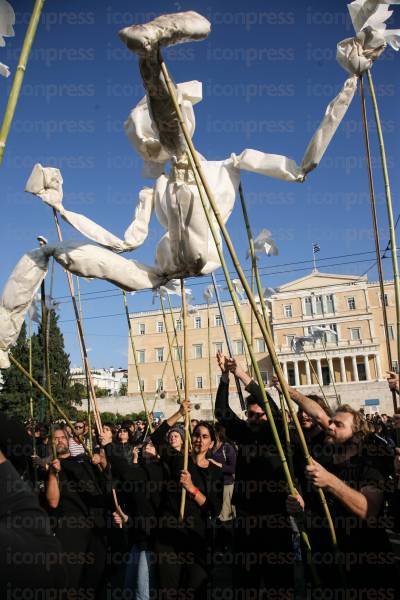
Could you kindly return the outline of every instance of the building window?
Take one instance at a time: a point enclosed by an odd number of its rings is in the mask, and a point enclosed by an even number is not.
[[[223,374],[219,373],[215,375],[216,386],[218,387],[220,383],[222,375]]]
[[[145,383],[143,379],[140,379],[138,382],[138,391],[142,391],[142,393],[145,389]]]
[[[164,348],[157,348],[155,349],[156,357],[156,361],[159,362],[163,362],[164,360]]]
[[[156,392],[160,392],[164,390],[163,381],[163,379],[162,378],[158,378],[156,382]]]
[[[178,384],[180,390],[183,390],[184,388],[184,380],[183,378],[179,376],[178,378],[177,376],[177,380]]]
[[[399,372],[398,361],[394,360],[396,361],[392,361],[392,371],[393,371],[398,374]]]
[[[326,341],[330,343],[334,343],[338,341],[337,330],[337,325],[333,323],[328,325],[328,329],[335,333],[330,334],[328,330],[326,334],[325,333],[326,339]]]
[[[257,339],[257,351],[260,353],[264,353],[267,351],[266,346],[265,340],[262,337],[261,339]]]
[[[313,315],[312,298],[310,297],[306,297],[304,301],[305,305],[305,315],[307,316],[311,316]]]
[[[361,341],[360,328],[351,328],[350,331],[350,339],[353,341]]]
[[[238,355],[243,355],[244,353],[244,349],[243,340],[237,340],[233,343],[235,343],[235,348],[236,350],[235,354]]]
[[[215,342],[214,344],[215,352],[215,356],[216,356],[218,352],[221,353],[223,353],[223,342]]]
[[[217,327],[221,327],[222,325],[222,319],[221,315],[217,314],[219,315],[215,315],[215,326]]]
[[[201,327],[201,318],[200,316],[196,316],[195,319],[195,329],[200,329]]]
[[[319,296],[315,296],[315,313],[318,314],[323,314],[323,299],[322,295],[317,295]]]
[[[194,346],[193,344],[194,354],[194,358],[197,359],[201,359],[203,356],[203,345],[201,344],[195,344]]]
[[[288,367],[288,382],[290,386],[294,386],[296,385],[295,378],[295,372],[294,367]]]
[[[175,323],[176,329],[178,331],[182,331],[182,327],[183,327],[182,323],[182,319],[177,319]]]
[[[145,335],[145,323],[139,323],[138,328],[139,335]]]
[[[388,300],[388,296],[385,292],[384,297],[384,303],[386,307],[389,306]],[[381,300],[381,304],[382,302],[382,296],[380,296]]]
[[[145,350],[137,350],[137,361],[140,365],[141,364],[145,363]]]
[[[183,356],[183,348],[182,346],[178,346],[174,348],[175,352],[175,360],[182,360]]]
[[[164,329],[164,325],[163,321],[158,321],[157,324],[157,333],[163,333]]]
[[[388,325],[388,335],[390,340],[394,340],[394,329],[393,325]]]
[[[347,298],[348,309],[351,310],[356,310],[356,306],[355,299],[354,297],[351,297]]]
[[[197,376],[196,379],[196,389],[203,389],[203,377],[201,376]]]
[[[260,372],[262,380],[266,385],[268,382],[268,372],[264,371],[262,371]]]
[[[334,296],[331,294],[329,294],[325,296],[326,312],[329,313],[333,313],[335,309],[334,308]]]
[[[286,305],[285,304],[283,308],[284,310],[284,315],[286,318],[290,318],[293,316],[292,311],[292,305],[290,304]]]

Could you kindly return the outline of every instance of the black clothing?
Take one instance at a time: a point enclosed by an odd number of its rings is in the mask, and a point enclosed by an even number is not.
[[[110,444],[105,447],[106,456],[111,465],[113,476],[119,480],[118,493],[118,499],[122,498],[126,505],[127,514],[131,517],[127,525],[130,532],[131,545],[135,543],[146,547],[152,544],[157,533],[160,507],[164,484],[165,475],[162,463],[155,461],[129,465],[126,460],[117,453],[114,445]]]
[[[128,442],[124,443],[118,442],[112,445],[114,446],[113,450],[113,454],[116,456],[119,456],[125,459],[126,463],[133,464],[133,453],[134,445]]]
[[[166,489],[163,494],[160,517],[160,527],[156,544],[159,590],[168,590],[170,600],[187,596],[183,595],[190,593],[190,597],[203,600],[206,596],[208,575],[207,570],[207,554],[210,543],[210,530],[211,518],[215,517],[221,512],[223,489],[223,474],[221,469],[210,462],[207,468],[202,468],[195,464],[189,455],[188,469],[194,485],[208,499],[201,507],[186,493],[185,517],[183,523],[180,523],[179,514],[182,488],[179,482],[184,459],[183,454],[171,449],[166,441],[166,435],[170,427],[165,420],[151,435],[152,440],[158,451],[164,464]]]
[[[61,591],[67,583],[61,544],[51,531],[49,519],[45,512],[39,507],[37,496],[25,482],[21,480],[17,472],[10,462],[0,463],[0,574],[1,584],[0,597],[9,599],[26,597],[30,597],[35,589],[40,594],[50,593],[53,599],[60,597],[54,593]]]
[[[352,512],[329,491],[324,492],[336,532],[339,551],[339,556],[335,558],[324,512],[316,493],[309,481],[305,481],[306,527],[309,534],[313,555],[313,562],[322,581],[322,586],[330,590],[344,587],[336,565],[339,559],[343,564],[342,572],[344,573],[346,589],[358,592],[367,588],[374,594],[382,593],[381,597],[389,600],[396,597],[396,577],[394,556],[385,530],[386,522],[383,512],[384,505],[376,518],[360,519]],[[380,459],[367,439],[364,444],[360,444],[358,453],[342,462],[336,463],[332,452],[330,459],[323,464],[326,469],[355,490],[360,491],[365,487],[369,487],[384,491],[385,477],[379,469]],[[312,509],[308,513],[307,500],[311,503]]]
[[[85,455],[60,459],[61,470],[58,476],[60,493],[60,499],[58,507],[50,511],[55,521],[55,532],[64,549],[72,558],[68,564],[70,582],[71,588],[76,589],[82,588],[88,593],[94,593],[101,588],[106,556],[105,532],[107,503],[108,499],[105,479],[98,468],[90,463]]]
[[[238,449],[234,490],[232,501],[236,508],[237,515],[234,525],[234,580],[237,586],[248,591],[266,589],[283,590],[283,594],[289,594],[293,584],[293,559],[292,531],[285,507],[286,499],[288,494],[286,481],[280,458],[273,439],[271,428],[268,422],[259,422],[259,429],[255,430],[245,421],[240,419],[229,406],[229,382],[221,381],[217,393],[215,411],[216,416],[226,429],[227,437],[237,444]],[[278,432],[283,440],[283,425],[281,413],[273,400],[269,397],[269,403]],[[246,389],[263,407],[261,390],[255,382],[251,382]]]

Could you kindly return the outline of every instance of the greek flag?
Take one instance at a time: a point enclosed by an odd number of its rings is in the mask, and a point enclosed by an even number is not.
[[[313,254],[315,254],[319,252],[320,251],[320,247],[318,243],[313,243]]]

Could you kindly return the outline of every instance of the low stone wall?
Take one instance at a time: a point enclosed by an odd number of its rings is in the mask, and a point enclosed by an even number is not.
[[[348,404],[357,409],[363,408],[366,414],[375,412],[393,414],[392,396],[390,392],[386,381],[371,381],[355,383],[335,384],[341,404]],[[143,404],[140,396],[113,396],[98,398],[100,412],[110,412],[123,415],[143,412]],[[191,396],[192,404],[194,408],[191,413],[193,418],[202,419],[212,419],[211,400],[209,394]],[[154,410],[156,412],[160,412],[167,416],[173,413],[178,407],[175,397],[168,396],[163,399],[157,399]],[[337,403],[334,386],[324,386],[324,392],[331,407],[335,408]],[[230,404],[232,408],[238,415],[242,415],[238,396],[236,392],[230,394]],[[306,395],[310,393],[321,395],[321,391],[317,385],[311,386],[302,386],[298,389]],[[149,411],[153,408],[155,398],[150,396],[146,399]],[[377,400],[379,404],[370,406],[365,403],[369,400]],[[274,400],[278,403],[278,397],[274,390],[269,390]],[[215,396],[212,401],[215,402]]]

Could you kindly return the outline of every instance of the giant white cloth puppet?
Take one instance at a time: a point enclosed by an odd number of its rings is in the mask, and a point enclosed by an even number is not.
[[[138,57],[146,95],[132,111],[125,125],[126,132],[135,149],[145,161],[145,174],[155,179],[155,186],[141,189],[133,221],[126,231],[123,241],[85,216],[67,210],[62,203],[62,176],[58,169],[35,165],[26,185],[26,191],[33,193],[53,208],[78,231],[97,245],[80,241],[70,241],[44,246],[28,253],[19,261],[5,287],[0,304],[0,369],[9,366],[7,351],[16,341],[26,312],[45,274],[51,256],[66,269],[80,276],[105,279],[128,291],[158,287],[172,279],[208,274],[220,266],[218,255],[200,200],[176,114],[160,70],[159,51],[162,46],[205,39],[210,32],[210,23],[195,11],[161,16],[149,23],[125,28],[119,34],[123,41]],[[382,35],[368,28],[340,44],[340,62],[351,74],[338,95],[328,106],[322,121],[307,148],[301,164],[287,157],[248,149],[220,161],[209,161],[201,157],[201,165],[214,192],[224,223],[228,219],[233,208],[242,169],[290,182],[301,182],[309,172],[317,166],[354,96],[358,75],[369,68],[386,46]],[[166,231],[157,246],[154,265],[148,266],[124,257],[120,253],[133,250],[142,244],[147,237],[150,219],[153,213]],[[189,131],[193,135],[195,124],[193,105],[202,99],[201,82],[193,81],[177,85],[177,93]]]

